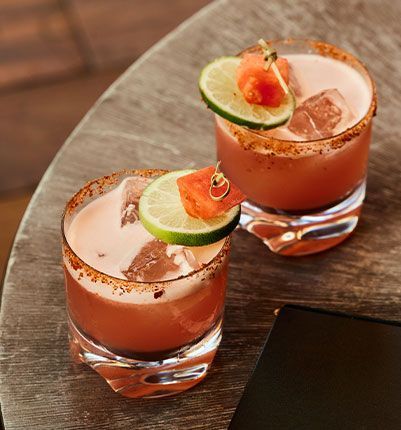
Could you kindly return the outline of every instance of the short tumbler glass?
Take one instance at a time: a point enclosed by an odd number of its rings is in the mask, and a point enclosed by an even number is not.
[[[114,391],[128,397],[161,397],[171,395],[192,387],[204,378],[212,362],[221,339],[230,243],[231,238],[227,237],[220,251],[209,263],[185,276],[163,282],[134,282],[113,277],[100,272],[89,265],[73,252],[66,238],[69,226],[72,220],[88,203],[119,185],[127,176],[156,177],[165,172],[155,170],[145,171],[136,170],[120,172],[89,182],[68,202],[62,219],[63,257],[69,326],[70,349],[73,360],[89,365],[105,379]]]
[[[286,255],[301,255],[319,252],[336,245],[345,239],[356,228],[365,194],[366,175],[373,116],[376,110],[376,96],[375,85],[365,66],[352,55],[332,45],[316,41],[291,39],[271,42],[272,46],[282,55],[291,54],[316,54],[333,58],[344,62],[355,69],[364,79],[371,91],[371,100],[363,118],[353,126],[332,137],[307,141],[293,141],[274,138],[265,133],[234,124],[216,115],[216,133],[217,155],[224,172],[249,198],[242,206],[241,227],[259,237],[274,252]]]

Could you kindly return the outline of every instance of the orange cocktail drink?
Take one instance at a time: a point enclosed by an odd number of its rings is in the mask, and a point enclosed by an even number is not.
[[[295,97],[296,107],[290,119],[284,124],[269,130],[259,130],[232,122],[219,115],[215,116],[217,156],[224,172],[249,198],[243,205],[242,227],[262,238],[273,251],[288,255],[301,255],[324,250],[344,240],[354,229],[358,220],[364,196],[373,117],[376,109],[376,96],[374,84],[364,65],[352,55],[334,46],[320,42],[299,40],[283,40],[270,43],[281,57],[289,61],[289,87]],[[258,52],[259,46],[247,50],[242,53]]]
[[[68,203],[62,223],[65,281],[70,330],[70,347],[74,359],[88,364],[103,376],[114,390],[131,397],[155,397],[173,394],[195,385],[205,376],[219,345],[224,307],[230,239],[226,238],[207,246],[183,246],[164,243],[150,234],[138,219],[138,201],[143,191],[152,180],[166,172],[154,171],[127,171],[94,180],[81,189]]]

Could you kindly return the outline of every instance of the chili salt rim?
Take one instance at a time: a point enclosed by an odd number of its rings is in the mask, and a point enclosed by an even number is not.
[[[362,119],[352,126],[332,137],[311,140],[293,141],[268,136],[262,131],[255,130],[235,124],[227,120],[220,118],[235,137],[240,145],[246,150],[252,150],[256,152],[268,152],[271,156],[280,155],[291,155],[297,157],[312,154],[320,154],[327,151],[341,148],[349,141],[360,135],[366,129],[377,110],[377,96],[376,85],[364,63],[348,52],[341,49],[334,45],[319,40],[299,39],[294,39],[291,38],[282,40],[272,40],[268,43],[285,45],[302,44],[309,45],[317,54],[344,62],[352,67],[362,74],[366,75],[371,88],[371,102],[369,107]],[[261,52],[260,45],[255,45],[240,52],[238,56],[251,52]]]
[[[76,208],[83,204],[86,198],[90,198],[96,195],[101,195],[108,191],[109,187],[118,183],[122,176],[139,176],[145,178],[157,177],[169,172],[168,170],[156,169],[141,170],[139,169],[125,169],[120,171],[89,181],[76,193],[71,198],[67,203],[63,212],[61,220],[61,224],[63,255],[67,260],[71,268],[78,272],[78,278],[88,277],[90,281],[95,283],[99,282],[104,285],[110,286],[113,290],[119,293],[129,293],[134,290],[138,293],[152,292],[156,293],[169,287],[168,286],[181,280],[193,278],[201,278],[201,280],[214,276],[218,268],[223,262],[229,252],[231,240],[228,235],[219,251],[209,262],[185,275],[182,275],[176,278],[155,282],[150,282],[132,281],[112,276],[104,273],[94,268],[81,259],[72,249],[66,237],[65,230],[65,217],[72,214]]]

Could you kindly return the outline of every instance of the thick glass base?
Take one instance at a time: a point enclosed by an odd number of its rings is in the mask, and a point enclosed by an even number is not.
[[[242,204],[242,211],[240,223],[240,227],[248,231],[263,240],[270,250],[279,254],[291,256],[298,256],[316,253],[330,248],[345,240],[356,227],[365,195],[365,180],[355,191],[344,200],[331,207],[309,213],[298,214],[282,212],[261,207],[251,202],[247,201]]]
[[[202,381],[206,374],[213,360],[222,337],[222,317],[213,328],[201,339],[185,348],[166,358],[152,361],[147,361],[119,356],[91,340],[80,331],[73,322],[69,320],[70,353],[75,362],[87,364],[102,376],[115,392],[127,397],[138,398],[154,398],[174,395],[190,388]]]

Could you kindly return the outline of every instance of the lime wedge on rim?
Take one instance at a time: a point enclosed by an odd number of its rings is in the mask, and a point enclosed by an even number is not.
[[[253,129],[266,130],[277,127],[285,123],[290,119],[295,108],[295,99],[291,90],[285,97],[279,107],[271,107],[252,104],[248,103],[245,99],[237,84],[236,77],[236,71],[242,58],[236,57],[221,57],[210,63],[202,70],[199,80],[199,87],[202,97],[211,110],[212,110],[220,116],[236,124],[246,126]]]
[[[231,233],[235,228],[239,221],[240,215],[240,205],[236,206],[228,211],[223,215],[209,219],[200,219],[192,217],[187,214],[181,201],[178,187],[176,180],[180,177],[194,172],[194,170],[182,170],[168,173],[156,179],[146,187],[139,201],[139,218],[144,227],[153,235],[157,238],[167,243],[188,246],[202,246],[217,242]]]

